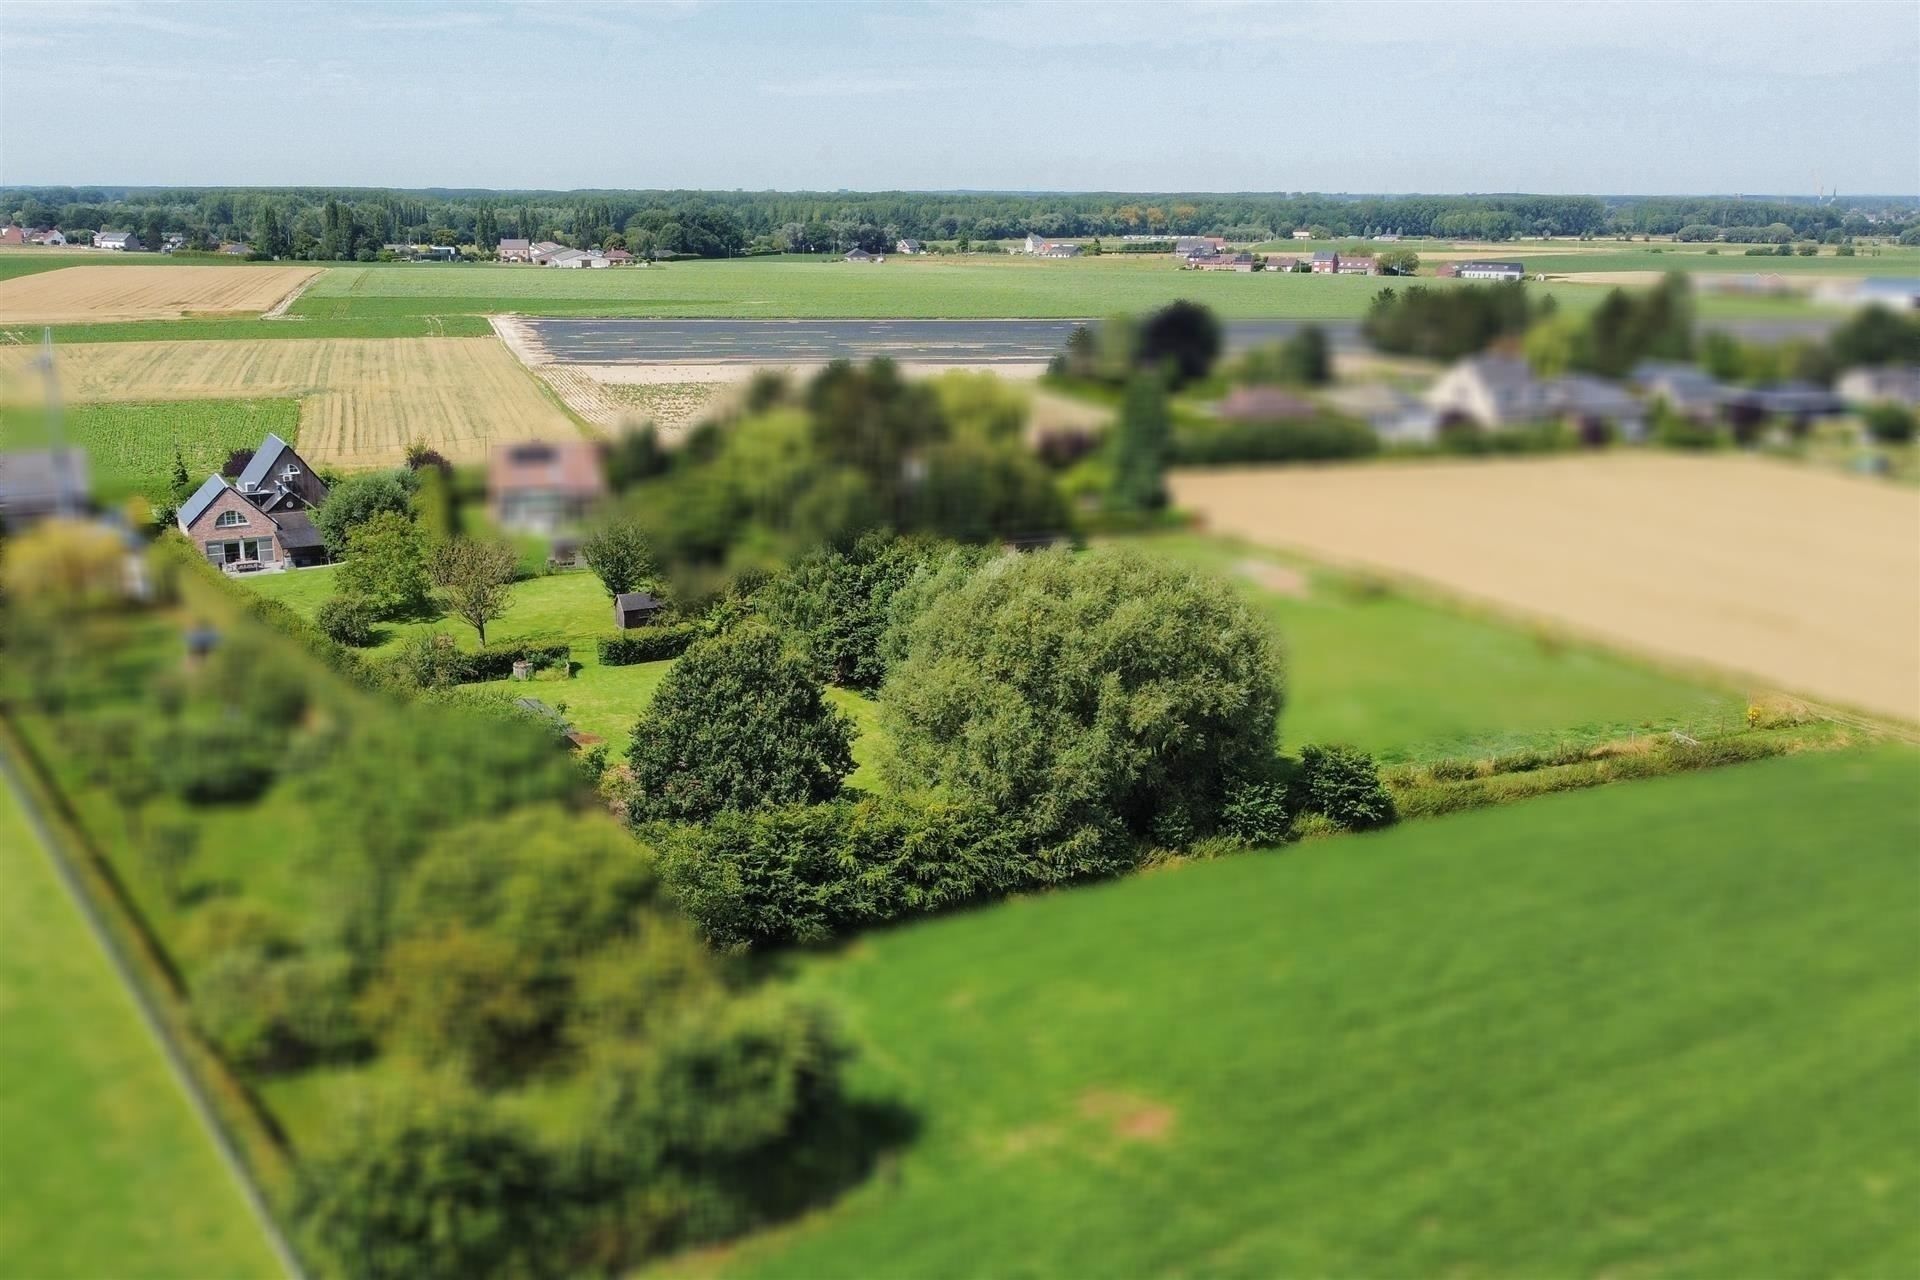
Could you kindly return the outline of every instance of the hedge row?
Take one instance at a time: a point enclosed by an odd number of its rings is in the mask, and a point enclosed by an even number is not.
[[[1366,456],[1378,451],[1380,444],[1373,431],[1363,424],[1339,418],[1323,417],[1294,422],[1276,423],[1201,422],[1190,419],[1177,422],[1170,437],[1169,461],[1176,464],[1201,465],[1260,462],[1320,461]]]
[[[661,872],[681,907],[715,945],[727,947],[817,943],[862,927],[1011,893],[1130,869],[1153,851],[1130,843],[1117,829],[1087,865],[1099,869],[1065,874],[1046,851],[1023,837],[1020,822],[979,803],[851,793],[833,801],[720,812],[703,825],[655,825],[644,832],[658,843]],[[1218,834],[1248,846],[1273,846],[1290,839],[1300,821],[1325,829],[1363,830],[1390,824],[1397,815],[1370,756],[1348,748],[1308,746],[1297,761],[1276,760],[1272,776],[1247,779],[1230,791]]]
[[[325,635],[315,624],[284,603],[258,594],[229,578],[179,534],[169,531],[154,543],[154,554],[162,570],[193,575],[221,592],[248,615],[301,643],[330,669],[364,688],[377,688],[381,683],[377,671],[360,655]]]
[[[596,643],[599,661],[605,666],[623,666],[678,657],[700,634],[700,628],[695,623],[681,623],[672,625],[647,627],[600,638]]]

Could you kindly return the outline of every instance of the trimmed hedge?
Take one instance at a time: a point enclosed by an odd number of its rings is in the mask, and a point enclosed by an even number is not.
[[[474,652],[461,651],[457,677],[458,683],[470,683],[509,678],[512,674],[514,665],[521,660],[529,661],[534,672],[568,664],[571,658],[571,646],[565,643],[545,644],[522,642]]]
[[[1333,417],[1321,417],[1294,422],[1272,423],[1202,422],[1189,418],[1176,422],[1169,443],[1169,463],[1192,465],[1216,465],[1233,463],[1319,461],[1367,456],[1379,451],[1380,443],[1371,429],[1360,423]]]
[[[702,632],[695,623],[681,623],[664,626],[655,626],[623,632],[599,638],[596,646],[600,662],[606,666],[624,666],[679,657]]]

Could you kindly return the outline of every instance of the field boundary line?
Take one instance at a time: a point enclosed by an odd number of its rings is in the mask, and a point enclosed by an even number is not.
[[[31,760],[31,750],[6,717],[0,717],[0,772],[63,887],[160,1052],[168,1070],[242,1196],[288,1280],[307,1280],[306,1272],[273,1215],[264,1194],[195,1075],[185,1049],[178,1042],[85,885],[68,852],[61,823],[50,819],[27,775],[42,773]],[[52,786],[42,775],[37,779],[42,787]],[[24,766],[16,755],[28,756]]]
[[[264,320],[278,319],[284,317],[292,304],[310,287],[326,273],[327,268],[319,268],[297,284],[284,296],[261,314],[260,318]]]

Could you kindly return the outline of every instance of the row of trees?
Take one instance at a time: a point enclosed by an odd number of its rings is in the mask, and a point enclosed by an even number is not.
[[[656,849],[675,898],[715,943],[732,946],[816,941],[884,920],[1014,891],[1127,871],[1155,850],[1184,850],[1205,839],[1264,845],[1283,841],[1305,820],[1361,829],[1393,820],[1393,808],[1369,759],[1347,751],[1309,749],[1296,761],[1275,754],[1282,679],[1266,630],[1228,585],[1132,552],[1002,554],[874,533],[844,547],[820,548],[754,588],[731,624],[686,651],[634,728],[625,770],[615,786],[638,836]],[[886,734],[878,768],[888,788],[876,795],[848,792],[853,726],[820,692],[823,678],[876,698]]]
[[[1047,237],[1223,234],[1245,239],[1285,237],[1295,228],[1310,227],[1323,236],[1368,236],[1382,232],[1496,240],[1535,235],[1669,234],[1705,226],[1740,240],[1751,230],[1798,239],[1897,232],[1920,221],[1911,204],[1876,211],[1877,223],[1858,210],[1816,203],[1539,196],[1112,195],[1108,194],[832,193],[655,191],[593,192],[436,192],[343,188],[15,188],[0,191],[0,209],[25,225],[58,225],[70,230],[133,228],[154,241],[176,231],[197,245],[235,239],[263,242],[274,256],[352,259],[390,242],[472,245],[489,251],[501,235],[708,257],[760,251],[841,252],[856,247],[880,252],[902,237],[947,241],[993,241],[1036,233]]]

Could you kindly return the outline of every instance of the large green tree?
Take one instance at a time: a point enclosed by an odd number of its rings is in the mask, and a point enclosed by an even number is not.
[[[1263,768],[1272,756],[1281,697],[1279,667],[1265,629],[1228,585],[1132,552],[1101,550],[1080,557],[1057,551],[988,561],[962,585],[935,598],[905,628],[905,659],[894,668],[881,693],[882,715],[894,748],[889,770],[899,784],[942,789],[1000,810],[1035,850],[1037,877],[1065,878],[1103,868],[1128,837],[1174,844],[1215,827],[1222,798],[1235,780]]]
[[[617,519],[603,524],[593,530],[582,545],[582,554],[610,597],[633,591],[651,577],[655,568],[651,547],[643,531],[633,521]]]
[[[374,472],[345,479],[332,486],[326,500],[315,512],[312,519],[329,554],[338,558],[346,553],[350,535],[353,529],[381,511],[405,514],[410,511],[411,501],[407,486],[395,472]]]
[[[348,556],[337,572],[336,582],[343,593],[363,597],[378,617],[389,618],[417,610],[428,600],[429,585],[418,528],[408,516],[385,510],[355,527],[348,538]]]
[[[634,729],[628,755],[636,791],[628,811],[636,820],[663,819],[698,821],[720,810],[788,802],[815,802],[833,798],[851,767],[852,723],[825,699],[804,658],[786,648],[777,634],[764,626],[748,625],[692,645],[668,673]]]
[[[427,562],[428,577],[447,611],[475,628],[480,645],[485,647],[487,623],[504,615],[510,598],[510,590],[517,568],[518,554],[511,544],[503,540],[451,538],[435,544]]]

